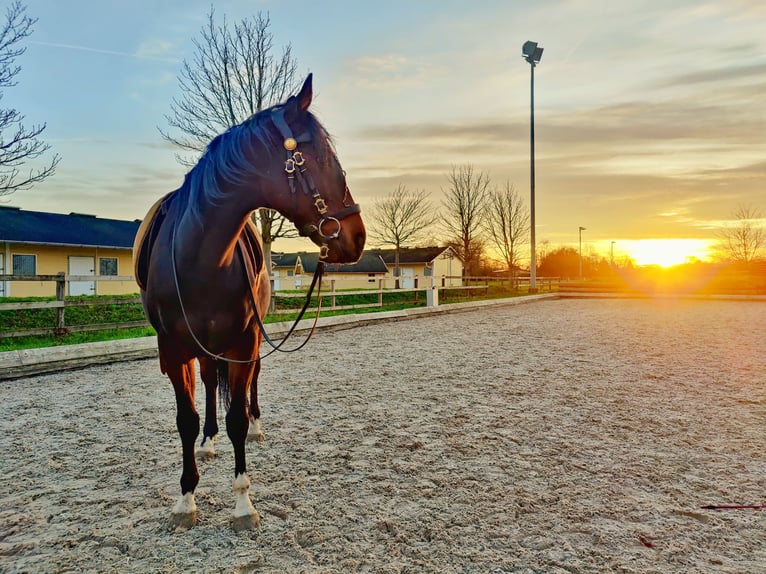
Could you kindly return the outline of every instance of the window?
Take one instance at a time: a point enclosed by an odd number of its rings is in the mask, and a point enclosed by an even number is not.
[[[368,276],[368,283],[375,283],[376,281],[376,275],[373,273],[369,273]]]
[[[103,276],[118,276],[118,262],[117,258],[110,258],[100,258],[99,261],[100,267],[99,274]]]
[[[21,275],[25,276],[36,275],[36,259],[35,255],[20,255],[14,254],[12,257],[12,271],[13,275]]]
[[[287,270],[287,276],[289,277],[293,277],[294,275],[294,270]]]

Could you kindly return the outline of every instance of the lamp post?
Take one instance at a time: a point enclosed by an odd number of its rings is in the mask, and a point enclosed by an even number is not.
[[[535,230],[535,174],[534,119],[534,70],[537,64],[540,62],[543,50],[536,42],[528,41],[522,45],[522,55],[526,61],[530,64],[531,73],[530,88],[530,220],[531,236],[530,259],[530,276],[529,293],[537,292],[536,283]]]
[[[586,228],[581,226],[578,228],[579,234],[579,278],[581,279],[583,278],[582,265],[582,231],[586,230]]]
[[[616,241],[611,241],[610,258],[610,263],[613,268],[614,266],[614,243],[615,245]]]

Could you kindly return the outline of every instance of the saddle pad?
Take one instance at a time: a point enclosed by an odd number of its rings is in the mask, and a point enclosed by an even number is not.
[[[170,192],[155,202],[149,210],[139,227],[134,240],[133,251],[134,276],[137,283],[142,290],[145,290],[146,278],[148,272],[149,256],[151,252],[151,247],[156,237],[156,230],[158,230],[166,212],[165,209],[158,219],[158,215],[164,203],[174,192]]]

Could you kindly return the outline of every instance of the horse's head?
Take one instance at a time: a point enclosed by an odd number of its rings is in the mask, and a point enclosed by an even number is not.
[[[361,256],[365,244],[366,234],[359,207],[354,201],[348,188],[345,175],[326,132],[319,122],[309,111],[312,98],[312,76],[309,75],[298,94],[289,98],[286,102],[267,111],[274,126],[279,133],[283,148],[280,153],[272,154],[278,165],[268,170],[272,173],[281,172],[284,192],[275,194],[268,199],[271,206],[292,221],[302,236],[308,237],[320,247],[322,259],[329,263],[345,263],[356,262]]]

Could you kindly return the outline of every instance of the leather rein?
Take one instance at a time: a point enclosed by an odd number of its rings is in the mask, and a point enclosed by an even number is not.
[[[284,108],[276,108],[272,113],[271,120],[284,138],[283,146],[287,153],[284,170],[287,175],[291,195],[295,196],[297,180],[303,193],[313,200],[313,204],[319,215],[317,225],[309,224],[298,230],[301,236],[308,237],[320,244],[320,252],[313,278],[303,306],[293,324],[281,341],[275,343],[268,335],[259,313],[254,281],[249,275],[245,261],[247,255],[243,252],[239,253],[243,260],[243,269],[253,304],[255,319],[264,339],[272,348],[267,354],[246,360],[230,359],[207,349],[192,330],[182,299],[178,277],[175,256],[176,222],[173,223],[171,246],[171,261],[176,291],[184,321],[192,338],[200,349],[211,358],[229,363],[242,364],[254,363],[276,352],[292,353],[302,349],[314,335],[321,311],[321,281],[326,265],[324,260],[329,254],[328,241],[339,237],[342,227],[340,221],[351,215],[360,213],[360,206],[355,203],[348,206],[344,197],[344,209],[327,216],[328,208],[307,168],[303,154],[297,150],[298,144],[311,141],[310,133],[306,132],[294,137],[284,117]],[[297,347],[287,350],[280,349],[293,333],[309,306],[314,290],[317,285],[318,306],[312,327],[306,339]]]

